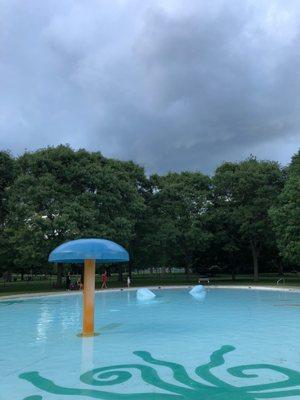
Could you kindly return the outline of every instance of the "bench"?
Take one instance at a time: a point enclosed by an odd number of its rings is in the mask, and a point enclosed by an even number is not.
[[[210,282],[209,278],[207,277],[200,277],[198,280],[199,285],[201,282],[205,282],[209,284]]]

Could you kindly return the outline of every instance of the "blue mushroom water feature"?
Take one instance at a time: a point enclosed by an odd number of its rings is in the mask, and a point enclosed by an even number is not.
[[[198,299],[204,299],[206,295],[206,290],[204,286],[202,285],[197,285],[193,287],[194,288],[190,290],[189,293],[191,295],[195,298]]]
[[[129,257],[128,252],[121,246],[109,240],[103,239],[91,238],[89,239],[80,239],[67,242],[60,245],[50,253],[48,261],[55,263],[77,263],[84,264],[84,276],[83,299],[83,327],[82,336],[94,336],[94,305],[95,283],[95,269],[96,263],[112,263],[129,262]]]
[[[152,291],[146,288],[142,288],[137,290],[137,294],[136,295],[138,300],[141,301],[145,301],[150,300],[155,298],[156,296]]]

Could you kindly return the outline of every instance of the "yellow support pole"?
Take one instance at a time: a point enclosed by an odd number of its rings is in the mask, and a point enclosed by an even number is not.
[[[83,297],[83,327],[82,336],[94,336],[94,308],[95,286],[95,260],[88,259],[84,261],[84,274]]]

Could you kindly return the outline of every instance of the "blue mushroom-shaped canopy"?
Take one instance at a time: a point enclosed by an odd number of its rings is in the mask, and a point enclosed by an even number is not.
[[[98,263],[112,263],[125,262],[129,261],[129,256],[127,251],[121,246],[109,240],[91,238],[93,239],[80,239],[67,242],[59,246],[50,253],[48,260],[49,262],[58,263],[83,263],[85,259],[90,259],[94,260]]]

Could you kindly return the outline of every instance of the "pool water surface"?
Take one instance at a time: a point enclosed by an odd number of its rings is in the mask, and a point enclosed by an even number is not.
[[[186,289],[154,290],[157,298],[145,302],[137,301],[136,291],[101,292],[96,294],[95,328],[101,335],[91,338],[80,338],[82,299],[81,294],[0,301],[0,400],[75,400],[79,399],[138,400],[168,400],[201,399],[205,400],[300,399],[300,293],[256,290],[208,289],[206,295],[199,299],[193,298]]]

